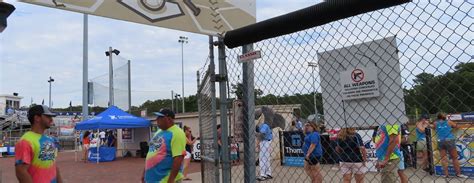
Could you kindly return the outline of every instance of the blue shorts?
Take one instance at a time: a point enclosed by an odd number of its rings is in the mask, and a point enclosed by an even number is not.
[[[405,170],[404,156],[402,151],[399,152],[401,153],[400,158],[399,166],[398,170]]]

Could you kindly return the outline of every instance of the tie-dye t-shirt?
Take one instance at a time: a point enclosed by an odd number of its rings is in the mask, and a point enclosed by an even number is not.
[[[146,158],[145,173],[145,182],[167,182],[170,174],[173,163],[173,158],[177,156],[184,155],[186,154],[185,150],[186,140],[185,134],[183,130],[177,126],[174,125],[166,130],[158,130],[150,141],[149,146],[149,150]],[[181,180],[183,178],[182,171],[182,166],[180,170],[175,179],[175,181]]]
[[[396,145],[394,149],[389,158],[389,160],[396,159],[400,158],[401,153],[400,152],[400,145],[401,139],[400,126],[398,125],[384,125],[386,126],[381,126],[378,128],[377,135],[375,138],[376,154],[377,158],[381,161],[385,159],[387,148],[388,148],[390,139],[389,138],[390,135],[397,135],[396,141]]]
[[[24,164],[30,165],[28,169],[28,173],[32,176],[33,182],[50,183],[48,182],[55,183],[56,181],[56,166],[57,148],[52,138],[47,136],[29,131],[23,135],[16,145],[15,150],[15,165]]]

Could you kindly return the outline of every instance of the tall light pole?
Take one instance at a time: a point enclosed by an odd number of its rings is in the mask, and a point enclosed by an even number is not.
[[[49,106],[47,107],[51,108],[52,105],[51,100],[51,86],[53,81],[54,83],[54,79],[50,76],[48,81],[49,85]]]
[[[316,95],[317,91],[315,83],[316,83],[315,75],[314,74],[316,66],[317,68],[317,63],[315,62],[308,62],[308,67],[311,67],[312,69],[313,86],[313,90],[314,92],[313,96],[314,102],[315,118],[315,120],[317,120],[319,116],[318,117],[317,102],[316,104],[317,100],[316,97],[317,97]]]
[[[184,58],[183,45],[186,43],[188,43],[188,37],[182,36],[180,36],[178,42],[181,43],[182,66],[182,94],[181,92],[182,96],[182,112],[185,113],[185,104],[184,97],[185,99],[184,90]]]
[[[120,51],[115,49],[112,49],[112,47],[109,47],[109,50],[105,52],[105,55],[109,57],[109,106],[115,105],[114,104],[114,99],[113,82],[113,70],[112,57],[112,53],[116,53],[114,54],[119,55]]]
[[[83,119],[81,120],[87,120],[89,112],[88,107],[89,101],[89,97],[90,93],[89,93],[88,72],[88,15],[84,13],[83,18],[83,74],[83,85],[82,90],[83,88],[82,95],[82,115]],[[77,155],[76,157],[75,156],[77,162]],[[77,148],[77,143],[76,146]]]

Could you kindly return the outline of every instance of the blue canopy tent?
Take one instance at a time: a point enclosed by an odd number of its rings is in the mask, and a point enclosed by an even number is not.
[[[91,119],[83,121],[77,124],[75,128],[77,130],[87,130],[108,129],[112,129],[133,128],[141,128],[150,127],[151,124],[149,120],[139,117],[130,114],[122,110],[115,106],[110,106],[109,108]]]
[[[122,110],[115,106],[110,106],[109,108],[96,116],[88,120],[83,121],[76,124],[75,129],[78,130],[90,130],[111,129],[134,128],[145,128],[150,127],[151,123],[149,120],[139,117],[130,114]],[[99,160],[99,143],[97,146],[97,163]]]

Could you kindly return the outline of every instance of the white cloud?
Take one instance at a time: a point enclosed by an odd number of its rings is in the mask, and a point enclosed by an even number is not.
[[[48,86],[47,80],[50,75],[55,79],[52,92],[55,107],[66,107],[71,100],[76,106],[82,102],[82,45],[83,15],[76,13],[11,1],[7,1],[15,6],[16,10],[8,19],[8,28],[0,36],[0,93],[5,94],[16,92],[25,97],[21,104],[28,105],[32,97],[35,103],[41,103],[44,98],[47,104]],[[195,94],[196,90],[196,71],[202,67],[208,55],[208,36],[201,35],[99,17],[89,16],[89,79],[108,73],[108,59],[104,53],[110,45],[121,51],[120,56],[132,61],[132,104],[137,105],[148,99],[169,98],[171,90],[181,93],[181,46],[177,41],[179,36],[189,36],[189,43],[184,46],[185,95]],[[257,14],[258,20],[264,19],[290,12],[317,3],[313,0],[278,1],[261,0],[257,2]]]

